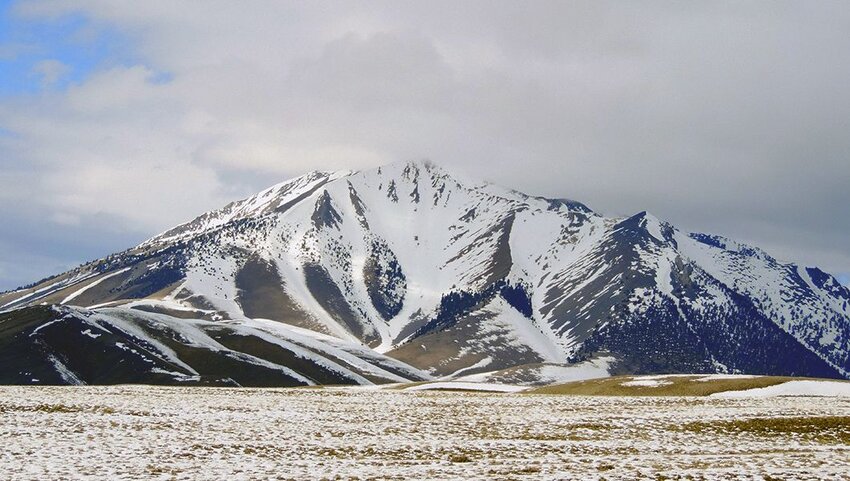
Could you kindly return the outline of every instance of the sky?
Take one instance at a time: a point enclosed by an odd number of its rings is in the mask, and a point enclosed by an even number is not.
[[[364,2],[40,0],[21,2],[0,2],[0,290],[19,286],[131,246],[199,214],[311,170],[364,169],[396,161],[428,159],[454,170],[531,194],[575,199],[608,216],[631,215],[644,209],[684,230],[720,234],[757,245],[780,259],[818,266],[850,283],[850,36],[850,3],[843,1],[623,2],[378,1]]]

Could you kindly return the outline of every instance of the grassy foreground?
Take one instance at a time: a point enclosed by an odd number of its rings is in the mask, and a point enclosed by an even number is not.
[[[729,402],[687,397],[479,395],[444,392],[419,395],[387,389],[368,388],[272,389],[122,385],[114,386],[0,386],[0,427],[4,480],[55,479],[281,479],[452,479],[465,480],[640,479],[699,480],[770,479],[799,480],[846,479],[850,468],[850,398],[742,398]]]

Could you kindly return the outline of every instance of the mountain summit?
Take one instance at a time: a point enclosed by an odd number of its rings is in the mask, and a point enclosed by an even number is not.
[[[310,172],[173,228],[137,246],[0,297],[0,383],[97,383],[130,382],[277,385],[387,382],[477,375],[537,383],[589,369],[599,373],[736,373],[848,377],[850,370],[850,291],[822,270],[780,262],[761,250],[718,236],[683,232],[645,212],[624,218],[606,218],[574,200],[537,198],[487,183],[461,178],[430,162],[409,162],[358,172]]]

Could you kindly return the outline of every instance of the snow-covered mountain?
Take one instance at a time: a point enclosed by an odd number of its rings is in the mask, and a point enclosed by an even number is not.
[[[461,178],[427,161],[393,164],[362,172],[313,172],[278,185],[185,223],[130,249],[0,297],[6,325],[42,304],[61,304],[39,318],[76,333],[103,327],[125,342],[128,336],[171,367],[156,366],[167,379],[198,379],[198,369],[181,366],[182,356],[157,348],[162,335],[181,345],[254,356],[254,366],[267,362],[289,370],[293,362],[251,354],[216,339],[210,332],[261,339],[274,336],[276,347],[306,337],[324,347],[295,358],[319,365],[327,362],[327,347],[342,349],[371,366],[395,366],[391,374],[412,380],[446,376],[457,377],[524,366],[547,366],[582,362],[605,367],[610,373],[733,372],[849,377],[850,365],[850,291],[821,270],[780,262],[759,249],[717,236],[685,233],[645,212],[626,218],[607,218],[572,200],[533,197],[487,183]],[[38,344],[41,354],[60,372],[76,354],[67,350],[57,355],[55,343],[43,338],[50,328],[33,325],[15,334],[18,343]],[[362,382],[366,370],[342,374],[348,382]],[[393,380],[392,376],[373,373],[373,381]],[[98,356],[86,347],[86,359],[99,363]]]

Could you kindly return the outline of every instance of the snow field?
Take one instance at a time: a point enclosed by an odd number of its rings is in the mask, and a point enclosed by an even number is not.
[[[348,389],[234,389],[115,386],[111,387],[0,387],[0,461],[5,479],[371,479],[631,479],[660,476],[702,479],[841,479],[850,469],[847,443],[797,433],[765,435],[717,430],[687,429],[692,423],[779,417],[850,417],[850,398],[750,398],[746,399],[586,397]],[[837,436],[849,436],[847,424],[838,426]]]

